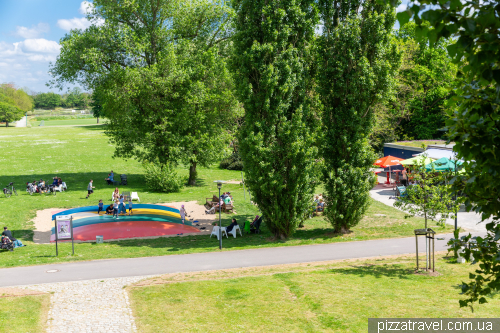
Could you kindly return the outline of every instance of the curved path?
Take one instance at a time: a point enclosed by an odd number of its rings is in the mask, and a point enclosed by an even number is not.
[[[405,238],[360,241],[315,245],[281,247],[217,252],[123,259],[102,260],[48,265],[0,269],[0,287],[99,279],[131,277],[183,272],[203,271],[236,268],[323,261],[415,253],[415,237]],[[445,250],[448,239],[452,237],[452,234],[437,235],[445,240],[436,240],[436,251]],[[419,252],[425,251],[424,237],[419,237]],[[214,248],[219,244],[214,238]],[[50,270],[58,270],[54,273],[49,273]],[[481,235],[485,233],[477,233],[474,235]]]

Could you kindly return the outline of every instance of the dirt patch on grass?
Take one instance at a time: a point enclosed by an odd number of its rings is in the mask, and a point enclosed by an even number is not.
[[[18,297],[36,295],[43,295],[47,293],[32,290],[17,288],[7,288],[3,287],[5,288],[0,288],[0,298],[11,297]]]

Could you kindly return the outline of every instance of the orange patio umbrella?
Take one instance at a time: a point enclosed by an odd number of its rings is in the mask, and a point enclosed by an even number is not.
[[[399,158],[392,156],[389,155],[379,159],[375,161],[374,165],[376,165],[384,168],[389,167],[389,172],[387,172],[387,179],[386,184],[390,184],[390,174],[391,172],[390,167],[393,166],[402,164],[400,162],[404,160],[403,158]]]

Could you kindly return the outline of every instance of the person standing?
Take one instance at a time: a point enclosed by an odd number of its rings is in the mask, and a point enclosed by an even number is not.
[[[183,224],[185,224],[185,221],[186,211],[184,207],[184,205],[182,205],[180,210],[180,214],[181,218]]]
[[[124,199],[123,195],[121,195],[119,201],[119,214],[123,214],[122,213],[126,215],[126,208],[124,203]]]
[[[100,201],[99,199],[98,208],[98,215],[100,215],[100,212],[103,211],[103,203],[102,198]]]
[[[119,202],[120,201],[116,200],[113,205],[113,217],[118,219],[118,212]]]
[[[128,215],[134,214],[132,213],[133,207],[133,205],[131,197],[129,195],[129,200],[128,205],[129,211]]]
[[[402,173],[402,184],[405,186],[407,186],[407,173],[406,168],[403,168]]]
[[[93,193],[93,189],[96,188],[92,186],[93,184],[93,180],[91,179],[88,185],[87,189],[88,193],[86,199],[88,199],[90,195],[91,194]]]

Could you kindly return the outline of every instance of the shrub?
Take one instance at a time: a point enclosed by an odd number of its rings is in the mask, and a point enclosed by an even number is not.
[[[243,170],[243,163],[241,159],[239,154],[236,152],[224,159],[220,162],[220,168],[224,169],[233,170]]]
[[[186,180],[182,177],[177,175],[174,167],[168,164],[162,167],[162,166],[152,163],[144,163],[143,165],[145,169],[145,181],[147,186],[150,190],[169,193],[172,192],[179,192]]]

